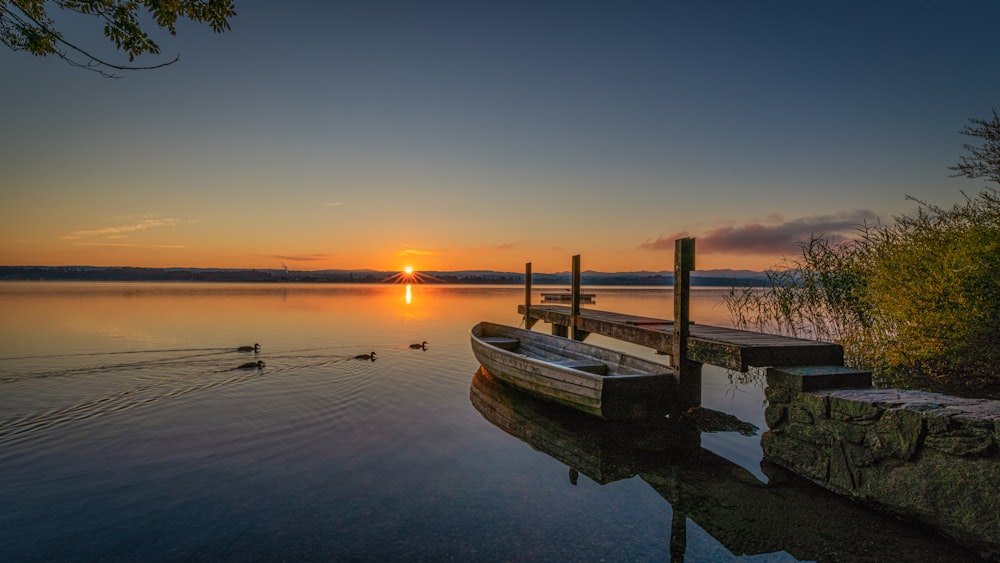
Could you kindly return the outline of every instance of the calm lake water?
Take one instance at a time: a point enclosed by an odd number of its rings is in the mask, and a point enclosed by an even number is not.
[[[59,283],[0,283],[0,561],[350,560],[717,561],[972,561],[965,552],[932,534],[880,516],[761,463],[759,435],[691,430],[690,426],[615,426],[535,401],[503,387],[481,372],[469,346],[468,329],[481,319],[516,325],[524,288],[463,286]],[[765,431],[761,384],[734,384],[723,370],[704,368],[703,406],[739,417]],[[598,295],[591,308],[670,318],[673,294],[666,288],[587,288]],[[692,321],[728,326],[719,290],[693,290]],[[666,362],[647,350],[594,336],[587,340]],[[260,370],[239,370],[236,366],[259,359],[267,364]],[[258,354],[235,351],[256,341],[263,347]],[[374,363],[353,357],[377,351]],[[408,344],[427,341],[427,349],[410,349]]]

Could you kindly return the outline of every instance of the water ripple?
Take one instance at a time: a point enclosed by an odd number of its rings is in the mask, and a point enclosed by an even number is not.
[[[348,405],[359,405],[366,401],[367,379],[359,376],[372,369],[372,362],[355,360],[353,355],[321,353],[319,349],[295,351],[268,356],[263,369],[242,369],[232,366],[235,355],[215,349],[204,349],[197,354],[190,354],[191,349],[183,349],[179,355],[143,359],[129,362],[107,363],[21,374],[0,378],[0,383],[24,382],[28,380],[88,375],[106,381],[118,382],[127,374],[126,389],[107,390],[99,396],[68,404],[63,404],[0,421],[0,444],[17,444],[39,432],[63,425],[86,421],[142,407],[147,407],[196,393],[213,391],[271,378],[309,373],[321,373],[326,376],[310,383],[300,377],[292,391],[304,397],[303,406],[309,402],[310,387],[335,385],[338,389],[332,404],[324,403],[313,408],[316,412],[336,413],[344,411]],[[158,349],[157,354],[166,352]]]

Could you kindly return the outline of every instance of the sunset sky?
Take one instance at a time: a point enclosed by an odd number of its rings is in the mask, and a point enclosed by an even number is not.
[[[671,269],[674,237],[697,237],[698,269],[771,267],[811,234],[850,234],[862,222],[886,221],[916,208],[907,195],[948,207],[986,183],[948,177],[967,139],[958,134],[970,117],[988,117],[1000,104],[1000,2],[621,1],[350,2],[237,0],[231,31],[214,35],[207,26],[184,23],[174,38],[157,33],[164,55],[137,61],[148,65],[180,55],[181,61],[165,69],[128,73],[118,80],[0,47],[3,117],[0,127],[0,265],[90,265],[322,269],[439,270],[484,269],[518,271],[530,260],[536,272],[565,271],[573,254],[581,254],[584,269],[619,271]],[[69,20],[62,31],[77,43],[126,63],[128,58],[110,54],[98,23]]]

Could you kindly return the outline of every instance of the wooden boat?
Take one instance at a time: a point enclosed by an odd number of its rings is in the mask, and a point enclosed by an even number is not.
[[[560,337],[482,321],[471,329],[471,343],[474,354],[482,366],[500,381],[547,400],[565,405],[595,416],[610,420],[638,419],[667,413],[670,393],[677,386],[677,375],[670,367],[616,351]]]

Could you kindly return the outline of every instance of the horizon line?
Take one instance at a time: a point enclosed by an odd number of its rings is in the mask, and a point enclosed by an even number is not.
[[[187,266],[101,266],[78,264],[68,265],[0,265],[0,269],[76,269],[99,270],[120,269],[174,271],[214,271],[237,272],[264,272],[314,274],[330,272],[345,273],[361,273],[394,274],[400,271],[368,268],[329,268],[314,270],[300,270],[285,268],[215,267]],[[425,269],[414,272],[446,274],[469,273],[483,273],[513,275],[525,275],[524,271],[497,270],[478,268],[466,268],[468,269],[444,270]],[[634,275],[646,274],[651,275],[673,275],[673,270],[646,270],[604,271],[589,269],[580,274],[621,275],[629,274]],[[692,270],[691,274],[716,272],[743,273],[764,275],[767,271],[741,268],[714,268],[716,269]],[[532,272],[532,275],[569,275],[571,270],[549,272]]]

